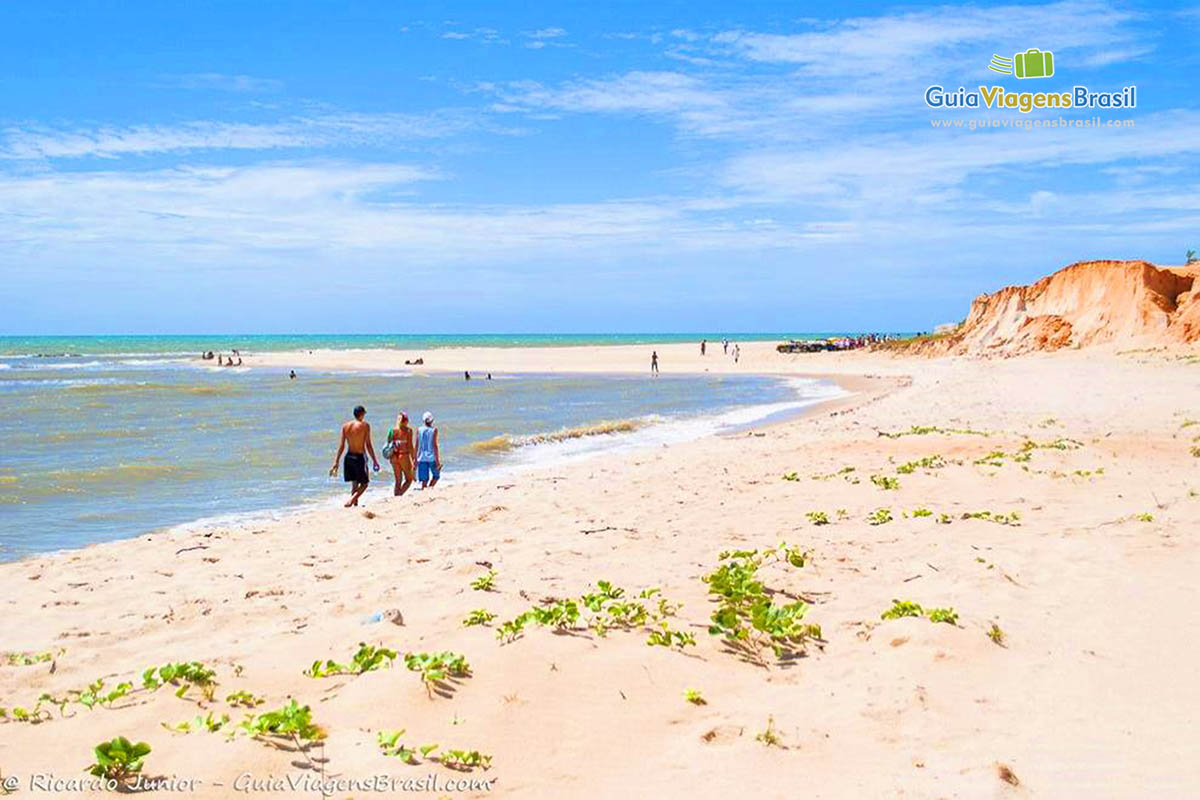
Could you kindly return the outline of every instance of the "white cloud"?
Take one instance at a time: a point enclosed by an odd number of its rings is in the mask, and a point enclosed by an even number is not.
[[[262,78],[245,75],[232,75],[216,73],[193,73],[191,74],[165,75],[159,77],[156,85],[165,88],[174,88],[196,90],[208,90],[245,93],[277,92],[284,86],[282,82],[274,79]]]
[[[455,135],[478,125],[478,120],[465,112],[443,111],[430,114],[369,114],[346,112],[294,117],[276,123],[233,123],[213,121],[197,121],[168,125],[103,126],[96,128],[50,128],[42,126],[13,126],[0,132],[0,160],[29,160],[95,157],[102,158],[197,150],[267,150],[326,147],[336,144],[365,144],[437,138]]]

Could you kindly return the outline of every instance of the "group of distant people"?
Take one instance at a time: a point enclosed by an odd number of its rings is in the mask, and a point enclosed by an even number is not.
[[[722,342],[723,353],[728,356],[732,356],[735,362],[738,363],[740,359],[740,345],[731,341],[727,338],[722,338]],[[702,339],[700,343],[700,352],[702,356],[706,355],[707,349],[707,339]]]
[[[431,412],[424,412],[422,419],[423,424],[418,431],[410,427],[407,412],[399,411],[394,427],[388,429],[383,455],[390,462],[394,476],[394,496],[403,496],[416,480],[422,489],[432,488],[439,481],[442,465],[440,454],[439,432]],[[372,443],[370,425],[365,420],[366,409],[360,405],[353,408],[353,419],[343,424],[338,449],[329,474],[335,476],[340,462],[343,470],[343,480],[351,485],[351,494],[344,507],[357,506],[370,481],[366,458],[369,453],[375,473],[381,468]]]
[[[218,366],[224,366],[229,367],[238,366],[242,366],[242,359],[238,350],[234,349],[229,356],[219,353],[214,355],[214,351],[206,351],[201,354],[201,360],[211,360],[216,359]],[[234,360],[236,356],[236,364]]]

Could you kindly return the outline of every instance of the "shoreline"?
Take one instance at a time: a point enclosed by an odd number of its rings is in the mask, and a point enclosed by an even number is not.
[[[131,537],[89,543],[77,547],[24,554],[17,559],[0,561],[0,566],[48,557],[67,556],[96,548],[132,543],[147,537],[160,536],[175,538],[202,535],[207,532],[294,521],[302,523],[306,515],[341,508],[344,491],[340,485],[328,494],[270,508],[220,513],[149,530]],[[672,442],[679,444],[709,437],[729,438],[744,435],[747,431],[777,426],[831,409],[853,408],[860,403],[872,402],[901,384],[875,376],[774,373],[738,373],[746,377],[795,378],[828,381],[838,386],[842,394],[826,399],[812,399],[797,408],[775,412],[745,423],[730,424],[727,430],[716,430]],[[545,462],[512,464],[502,460],[488,466],[472,468],[458,474],[449,473],[440,485],[447,487],[519,476],[564,465],[613,456],[614,451],[634,453],[666,445],[658,443],[629,444],[622,433],[595,437],[615,440],[610,447],[582,453],[563,455]],[[365,497],[376,504],[393,499],[386,491],[390,486],[390,468],[384,463],[383,468],[371,482],[380,484]],[[690,421],[705,420],[716,421],[724,414],[757,409],[759,405],[738,406],[719,413],[706,413]],[[586,371],[559,370],[548,374],[597,374]],[[368,368],[347,370],[337,369],[335,373],[371,372]],[[613,372],[612,377],[624,377],[630,373]],[[672,421],[645,426],[650,429]],[[703,375],[703,372],[689,372],[682,375]]]

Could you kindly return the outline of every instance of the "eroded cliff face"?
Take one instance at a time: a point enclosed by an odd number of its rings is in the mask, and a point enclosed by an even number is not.
[[[909,349],[924,354],[1018,355],[1023,353],[1110,344],[1133,346],[1156,346],[1200,341],[1200,267],[1159,267],[1144,261],[1090,261],[1072,264],[1028,286],[1012,286],[976,298],[965,321],[955,331],[942,337],[914,341]]]

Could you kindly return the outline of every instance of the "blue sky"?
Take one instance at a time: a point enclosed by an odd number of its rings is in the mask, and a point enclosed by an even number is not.
[[[5,3],[0,15],[0,333],[279,332],[464,332],[919,329],[962,317],[975,294],[1037,277],[1076,260],[1107,257],[1179,263],[1188,248],[1200,249],[1200,103],[1196,102],[1200,5],[1069,1],[1049,4],[657,3]],[[1132,128],[934,130],[931,119],[1013,119],[1012,111],[933,111],[923,101],[933,82],[951,88],[999,84],[1012,91],[1113,90],[1138,85],[1138,107],[1131,111],[1034,112],[1030,117],[1133,119]],[[1034,47],[1055,52],[1057,75],[1038,82],[989,73],[988,59]]]

